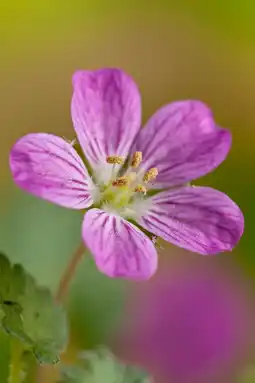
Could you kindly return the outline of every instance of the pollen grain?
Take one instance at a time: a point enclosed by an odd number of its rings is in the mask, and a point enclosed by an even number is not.
[[[158,174],[158,169],[156,168],[152,168],[148,170],[145,174],[143,178],[143,181],[146,183],[153,181],[157,176]]]
[[[138,184],[134,190],[136,192],[137,192],[141,193],[146,194],[147,190],[145,186],[140,184],[139,185]]]
[[[109,156],[106,158],[106,162],[110,164],[118,164],[120,165],[124,163],[124,158],[120,156]]]
[[[133,168],[137,168],[140,164],[142,161],[142,152],[140,151],[138,151],[134,153],[132,158],[131,165]]]
[[[112,185],[116,187],[127,186],[129,183],[129,178],[127,176],[123,176],[121,177],[120,177],[112,181]]]

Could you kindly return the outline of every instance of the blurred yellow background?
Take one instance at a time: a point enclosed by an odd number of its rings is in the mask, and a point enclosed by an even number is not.
[[[29,132],[49,132],[72,139],[74,134],[70,117],[71,75],[78,69],[93,69],[105,67],[118,67],[126,71],[136,80],[142,93],[144,121],[159,107],[172,101],[190,98],[202,100],[210,106],[219,125],[230,129],[233,134],[233,145],[229,157],[218,170],[198,182],[224,191],[241,207],[245,216],[245,233],[237,249],[232,253],[218,255],[214,261],[228,273],[237,273],[236,285],[242,280],[248,285],[247,296],[255,296],[255,262],[253,237],[255,209],[254,195],[255,83],[255,3],[250,0],[218,0],[207,2],[200,0],[117,1],[111,0],[36,1],[30,0],[2,0],[0,6],[0,47],[1,51],[0,70],[0,154],[1,184],[0,250],[5,251],[12,260],[21,262],[42,283],[55,289],[60,276],[71,253],[80,240],[81,214],[56,207],[26,194],[16,188],[12,182],[8,161],[10,148],[19,137]],[[77,338],[79,347],[91,347],[108,341],[115,336],[114,330],[116,323],[121,323],[127,296],[132,296],[130,283],[108,279],[99,274],[91,260],[85,258],[70,293],[69,308],[75,347]],[[0,368],[1,382],[5,382],[8,366],[8,342],[5,336],[1,336]],[[252,346],[247,347],[247,356],[238,374],[255,363]],[[163,258],[168,258],[170,267],[178,260],[174,247],[169,248]]]

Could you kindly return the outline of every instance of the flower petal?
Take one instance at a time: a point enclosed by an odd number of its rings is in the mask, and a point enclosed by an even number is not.
[[[92,209],[86,213],[83,224],[82,233],[83,239],[90,250],[95,259],[98,269],[110,277],[118,277],[137,280],[145,280],[150,278],[155,272],[157,268],[157,252],[151,240],[135,226],[119,216],[107,213],[99,209]]]
[[[104,69],[95,71],[79,71],[74,74],[73,79],[73,84],[74,90],[71,107],[72,120],[81,145],[86,156],[90,163],[94,167],[100,163],[105,163],[107,156],[112,155],[126,156],[140,127],[141,119],[141,104],[139,92],[136,85],[130,77],[120,70],[116,69]]]
[[[50,134],[39,133],[35,134],[29,134],[18,140],[12,149],[10,155],[10,166],[15,183],[21,188],[41,198],[65,207],[76,209],[83,209],[89,207],[93,201],[90,193],[91,185],[91,181],[84,165],[79,156],[70,144],[61,138]]]
[[[143,155],[143,165],[146,170],[152,167],[157,167],[159,172],[153,188],[161,188],[179,185],[195,179],[208,173],[218,166],[225,158],[231,146],[231,135],[229,131],[224,129],[218,128],[215,124],[210,110],[202,103],[198,101],[183,101],[170,104],[160,109],[148,122],[145,127],[139,134],[132,151],[142,151]]]
[[[213,189],[204,187],[185,187],[163,192],[156,195],[150,199],[151,205],[150,211],[138,221],[144,228],[172,243],[183,248],[202,254],[216,254],[216,253],[230,250],[237,244],[243,232],[244,224],[244,219],[242,213],[239,208],[228,196],[223,193]]]

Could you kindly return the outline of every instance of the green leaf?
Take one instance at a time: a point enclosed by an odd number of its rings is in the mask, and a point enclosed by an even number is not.
[[[94,352],[85,352],[80,355],[80,366],[64,366],[62,369],[62,375],[59,383],[135,383],[149,383],[149,378],[148,374],[133,366],[125,366],[122,362],[117,360],[108,350],[102,348]]]
[[[28,274],[20,265],[11,265],[9,261],[4,255],[0,253],[0,322],[4,331],[14,337],[18,338],[24,343],[25,347],[33,353],[39,363],[56,364],[59,360],[59,356],[66,346],[68,336],[66,316],[63,308],[55,303],[50,291],[37,285],[33,277]]]

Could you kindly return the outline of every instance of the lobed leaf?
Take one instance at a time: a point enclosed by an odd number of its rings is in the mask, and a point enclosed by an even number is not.
[[[50,291],[37,285],[33,277],[27,273],[21,265],[11,265],[9,261],[4,254],[0,253],[0,323],[3,330],[10,335],[18,338],[24,343],[24,347],[32,352],[40,364],[46,363],[49,364],[54,364],[58,362],[60,358],[60,354],[65,348],[68,338],[67,322],[65,313],[62,307],[56,304]]]

